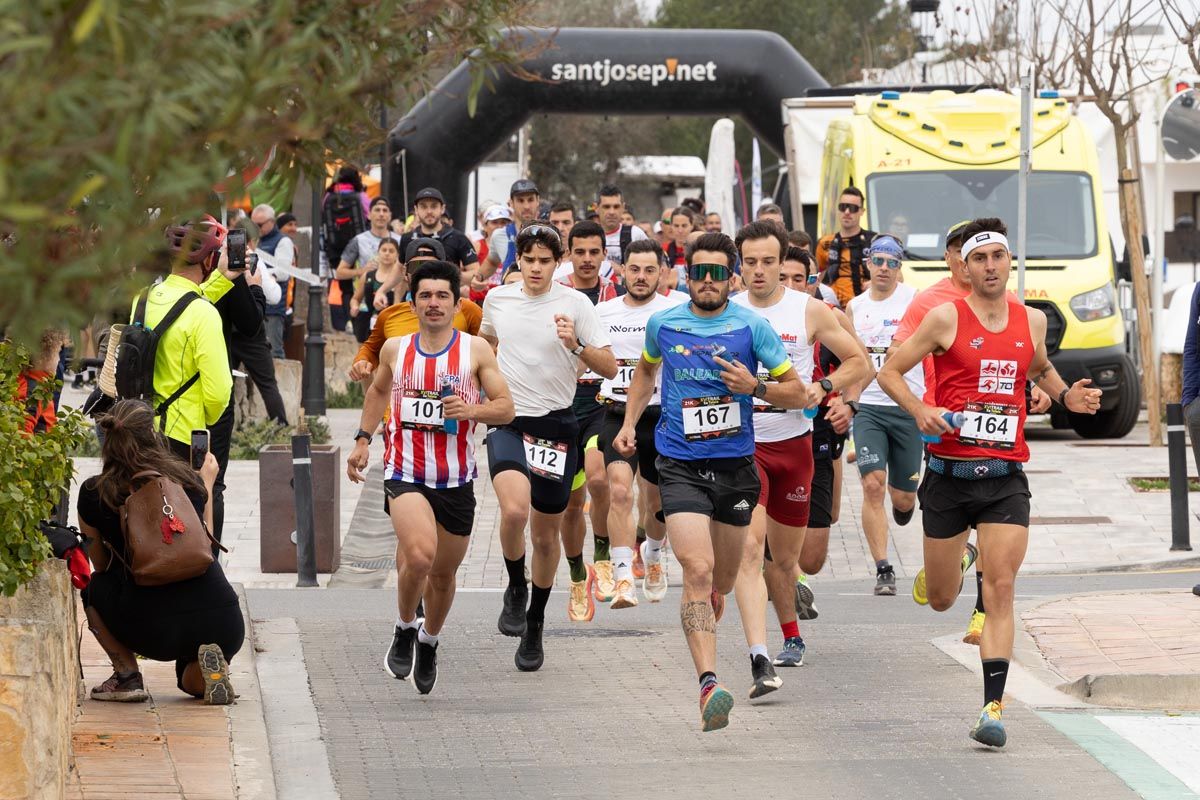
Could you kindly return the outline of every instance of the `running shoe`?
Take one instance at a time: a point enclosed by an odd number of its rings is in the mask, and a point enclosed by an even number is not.
[[[634,579],[639,580],[644,579],[646,575],[646,566],[642,554],[640,545],[634,549],[634,554],[632,562],[632,572]]]
[[[667,594],[668,582],[665,562],[660,551],[660,558],[657,562],[644,561],[646,568],[646,573],[643,583],[643,591],[647,599],[652,603],[660,602]],[[647,546],[644,541],[639,551]]]
[[[797,614],[799,620],[807,621],[816,619],[819,615],[814,602],[815,596],[807,581],[807,576],[801,574],[797,579],[795,585],[795,606]]]
[[[1006,742],[1006,733],[1001,719],[1002,711],[1002,703],[998,701],[993,701],[984,706],[978,721],[969,734],[972,739],[985,745],[993,747],[1003,747]]]
[[[418,638],[415,649],[415,655],[412,676],[413,683],[420,694],[429,694],[433,689],[437,680],[437,643],[431,644],[421,643]]]
[[[611,560],[594,561],[594,577],[593,594],[596,602],[604,603],[612,600],[615,586],[614,569]]]
[[[90,692],[91,699],[99,701],[124,702],[142,702],[149,699],[149,695],[144,686],[143,677],[140,672],[134,672],[124,677],[119,676],[116,671],[102,683],[92,688]]]
[[[544,662],[544,652],[542,640],[544,622],[527,621],[520,643],[515,655],[515,664],[520,671],[531,672],[540,669]]]
[[[614,610],[635,607],[638,605],[638,601],[633,581],[629,579],[623,579],[616,582],[611,607]]]
[[[707,732],[723,728],[728,725],[728,718],[734,702],[732,694],[716,683],[706,692],[701,692],[700,706],[702,721],[702,731]]]
[[[894,596],[896,593],[896,581],[894,569],[890,566],[881,571],[877,571],[877,580],[874,590],[874,594],[878,596]]]
[[[802,637],[790,637],[784,640],[784,647],[776,657],[774,661],[774,666],[787,667],[795,667],[802,666],[806,648]]]
[[[515,585],[509,585],[505,590],[503,596],[503,607],[498,623],[499,632],[507,636],[518,637],[522,635],[525,628],[526,609],[528,600],[528,589],[524,583]]]
[[[927,605],[929,601],[927,593],[926,576],[926,572],[923,566],[917,574],[912,587],[912,597],[915,602],[920,605]]]
[[[981,636],[985,622],[985,613],[973,609],[967,631],[962,640],[965,643],[978,646],[980,644]]]
[[[723,615],[725,608],[725,596],[718,593],[715,589],[711,591],[710,600],[714,613],[714,617],[716,622],[720,621]]]
[[[908,524],[911,520],[915,511],[915,505],[906,511],[901,511],[893,505],[892,508],[892,515],[897,525],[903,526]]]
[[[407,680],[412,673],[413,665],[414,650],[418,632],[418,627],[406,629],[398,626],[394,629],[393,640],[385,658],[385,669],[394,679]]]
[[[236,696],[228,677],[229,667],[221,649],[217,644],[203,644],[198,649],[198,660],[205,684],[204,702],[213,705],[227,705],[233,703]]]
[[[779,689],[782,685],[782,680],[776,673],[769,659],[762,655],[751,656],[751,669],[753,683],[749,691],[750,700],[757,698]]]
[[[594,573],[591,566],[586,565],[587,577],[582,581],[577,582],[571,581],[568,602],[568,619],[573,622],[587,622],[593,619],[595,611],[595,606],[592,594],[594,579]]]

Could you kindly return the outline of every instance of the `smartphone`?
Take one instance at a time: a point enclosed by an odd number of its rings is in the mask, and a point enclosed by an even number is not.
[[[246,261],[250,275],[255,275],[257,270],[258,262],[258,257],[257,253],[251,252],[246,255]]]
[[[210,435],[208,430],[193,430],[191,433],[190,456],[190,463],[193,470],[199,471],[203,466],[210,448]]]
[[[246,257],[246,234],[244,230],[234,228],[228,231],[226,242],[228,265],[228,269],[232,271],[243,271],[247,268]]]

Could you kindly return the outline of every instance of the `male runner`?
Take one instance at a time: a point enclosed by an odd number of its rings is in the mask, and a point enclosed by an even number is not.
[[[655,430],[661,498],[668,536],[684,574],[680,621],[699,677],[702,730],[725,728],[734,698],[716,681],[716,625],[724,609],[725,596],[734,586],[748,525],[761,488],[754,460],[753,396],[785,409],[817,404],[824,389],[802,385],[774,329],[760,316],[727,301],[738,249],[725,234],[703,234],[686,249],[689,303],[653,315],[647,327],[644,348],[629,389],[624,423],[613,444],[617,452],[630,457],[637,451],[637,426],[652,397],[659,364],[663,365],[661,421]],[[776,382],[760,381],[752,371],[760,362]]]
[[[1013,602],[1015,579],[1027,548],[1030,491],[1022,465],[1030,457],[1023,430],[1026,380],[1034,381],[1071,412],[1094,414],[1099,409],[1101,390],[1088,387],[1089,378],[1068,387],[1048,360],[1045,344],[1046,316],[1007,294],[1011,257],[1002,220],[990,218],[974,220],[963,232],[962,252],[972,290],[967,297],[934,308],[879,372],[879,385],[913,417],[922,432],[941,439],[929,445],[928,466],[918,493],[923,514],[926,585],[930,606],[941,612],[952,606],[961,588],[962,579],[978,551],[967,543],[970,527],[976,527],[979,547],[988,565],[983,583],[988,615],[980,643],[984,688],[984,709],[969,735],[983,744],[1000,747],[1007,741],[1001,718],[1003,695],[1012,649],[1014,625]],[[934,404],[924,404],[903,376],[932,353],[937,380]],[[966,417],[960,430],[953,430],[942,414],[961,411]]]
[[[491,429],[487,439],[489,466],[501,513],[500,534],[508,580],[498,627],[504,635],[522,637],[514,660],[521,671],[537,671],[544,661],[542,639],[544,613],[558,565],[560,521],[570,499],[571,481],[578,468],[577,452],[578,422],[571,410],[578,373],[586,367],[605,377],[615,376],[616,366],[609,342],[590,301],[583,295],[550,279],[564,252],[562,240],[554,227],[535,223],[522,230],[515,239],[521,280],[489,291],[485,302],[480,334],[498,349],[498,364],[511,389],[517,416],[510,424]],[[527,591],[524,574],[525,562],[524,529],[528,520],[534,551],[531,570],[532,592]]]
[[[944,255],[949,275],[918,293],[908,308],[893,337],[891,352],[914,333],[920,322],[931,310],[939,305],[965,297],[972,291],[961,252],[963,233],[971,221],[963,220],[951,226],[947,232]],[[976,600],[963,641],[978,646],[986,618],[983,596],[983,558],[975,560]],[[935,404],[936,377],[932,358],[925,358],[924,363],[925,385],[924,403]],[[1032,387],[1032,402],[1028,409],[1030,413],[1042,413],[1049,409],[1052,399],[1038,387]],[[912,593],[915,602],[924,606],[928,601],[925,591],[925,574],[922,568],[914,581]]]
[[[568,618],[572,621],[590,621],[594,613],[594,603],[586,594],[593,591],[596,602],[607,602],[613,599],[614,583],[614,564],[611,558],[607,521],[609,510],[609,488],[603,458],[598,442],[604,417],[604,407],[596,401],[603,377],[588,368],[578,377],[572,409],[580,427],[576,445],[579,470],[573,477],[571,498],[563,517],[562,540],[570,570],[571,592],[568,601]],[[605,254],[605,236],[603,228],[595,222],[585,220],[575,224],[569,233],[567,252],[571,259],[571,272],[558,281],[583,294],[594,305],[617,298],[616,286],[600,275],[600,266]],[[584,510],[589,494],[591,498],[590,514],[594,540],[594,564],[590,570],[584,563],[583,550],[586,533]]]
[[[669,298],[657,292],[660,275],[667,268],[660,245],[646,238],[630,244],[624,255],[627,294],[598,304],[596,311],[612,342],[617,366],[617,376],[603,381],[598,394],[604,413],[600,442],[609,486],[608,531],[611,537],[614,586],[611,599],[613,609],[632,607],[638,603],[634,585],[633,565],[637,535],[633,517],[634,507],[633,481],[636,473],[648,513],[645,519],[646,538],[640,549],[645,568],[643,591],[650,602],[660,602],[667,590],[667,577],[661,554],[665,544],[665,527],[657,515],[661,508],[658,486],[654,432],[661,413],[658,387],[654,392],[637,426],[637,451],[629,457],[617,452],[613,444],[624,422],[626,399],[634,371],[643,348],[647,323],[652,315],[686,301],[686,296],[674,291]],[[579,586],[572,581],[572,604],[576,602]]]
[[[913,515],[922,454],[922,443],[915,422],[887,396],[874,380],[864,390],[861,385],[848,388],[843,397],[854,413],[853,433],[863,494],[862,524],[876,569],[875,595],[894,596],[896,592],[895,572],[888,559],[888,525],[884,509],[885,488],[890,492],[893,517],[898,525],[906,525]],[[898,281],[903,257],[903,246],[893,236],[882,234],[873,239],[867,254],[871,279],[866,292],[851,299],[845,310],[858,336],[866,346],[876,370],[883,366],[894,331],[917,290]],[[924,393],[924,373],[919,365],[905,375],[912,391],[919,396]]]
[[[804,644],[799,632],[795,598],[800,556],[809,519],[813,460],[812,421],[799,411],[789,411],[756,399],[754,409],[755,460],[761,485],[735,589],[750,653],[752,678],[751,699],[774,690],[783,682],[776,676],[766,646],[766,598],[771,597],[782,630],[785,646],[776,662],[785,667],[803,664]],[[819,337],[843,362],[837,376],[838,386],[849,385],[866,377],[871,371],[853,336],[843,329],[826,304],[780,284],[781,266],[788,249],[786,235],[776,223],[766,218],[744,226],[736,236],[747,291],[734,296],[731,301],[766,318],[778,335],[802,382],[812,384],[815,340]],[[826,394],[835,391],[834,379],[821,377],[819,384]],[[770,380],[765,370],[760,367],[759,380]],[[764,568],[764,541],[767,561]]]
[[[474,432],[476,423],[499,425],[513,420],[513,403],[491,348],[482,339],[458,331],[451,326],[460,302],[460,268],[443,260],[422,264],[411,277],[412,302],[419,320],[419,332],[389,339],[382,348],[379,365],[368,388],[353,451],[346,462],[351,481],[363,482],[372,434],[387,408],[391,409],[385,432],[385,510],[390,514],[397,538],[398,620],[385,660],[385,669],[396,679],[411,677],[420,694],[428,694],[436,685],[438,637],[454,600],[456,571],[466,553],[475,507],[473,482],[477,475]],[[424,597],[426,617],[419,619],[416,605]],[[452,387],[452,394],[442,395],[444,386]],[[449,420],[457,421],[453,430],[446,429]]]

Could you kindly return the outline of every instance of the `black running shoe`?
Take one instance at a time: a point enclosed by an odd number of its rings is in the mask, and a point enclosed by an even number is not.
[[[544,664],[544,653],[542,641],[544,622],[527,621],[521,640],[515,655],[515,664],[519,670],[529,672],[538,670]]]
[[[526,610],[528,599],[528,590],[524,582],[516,585],[509,585],[505,590],[503,596],[503,607],[498,623],[498,631],[506,636],[519,637],[524,633],[526,625]]]
[[[385,658],[385,669],[392,677],[402,680],[407,680],[411,675],[413,668],[414,648],[417,638],[418,628],[404,629],[396,626],[392,643]]]
[[[418,640],[415,649],[415,656],[412,677],[413,682],[418,692],[422,694],[429,694],[433,689],[437,680],[437,644],[425,644]]]
[[[905,511],[899,511],[893,504],[892,509],[892,516],[896,523],[901,526],[907,525],[911,520],[915,510],[915,506]]]
[[[753,683],[748,696],[753,699],[777,690],[782,686],[782,680],[776,673],[769,659],[761,654],[751,657],[751,667]]]

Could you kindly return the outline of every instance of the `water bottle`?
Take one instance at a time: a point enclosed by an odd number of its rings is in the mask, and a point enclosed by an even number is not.
[[[965,421],[965,415],[961,412],[953,412],[947,411],[942,416],[943,418],[952,429],[956,431],[960,429]],[[942,440],[940,435],[933,436],[921,433],[921,437],[922,441],[928,443],[938,443]]]
[[[444,378],[441,386],[440,395],[441,398],[446,398],[454,395],[454,390],[453,385],[448,378]],[[447,435],[456,435],[458,432],[458,421],[444,418],[444,430]]]
[[[815,406],[810,408],[805,407],[802,412],[805,418],[810,419],[815,419],[818,415],[820,410],[820,406]]]

